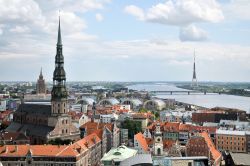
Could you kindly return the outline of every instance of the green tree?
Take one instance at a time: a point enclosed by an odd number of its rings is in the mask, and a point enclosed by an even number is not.
[[[138,112],[141,113],[146,113],[150,110],[148,110],[144,108],[140,108]]]
[[[63,140],[61,138],[57,138],[52,140],[51,139],[48,143],[48,144],[57,145],[67,145],[71,143],[73,141],[69,139]]]
[[[122,124],[122,128],[127,129],[128,129],[128,137],[129,139],[133,139],[135,134],[136,134],[142,131],[141,124],[142,123],[138,121],[134,121],[132,120],[126,119]]]

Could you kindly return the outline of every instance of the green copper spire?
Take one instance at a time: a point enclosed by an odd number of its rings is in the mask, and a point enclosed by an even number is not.
[[[61,33],[60,22],[60,14],[59,16],[59,20],[58,33],[57,45],[62,45]]]
[[[58,34],[56,51],[55,62],[55,69],[53,75],[53,83],[52,96],[52,100],[56,100],[67,99],[67,92],[65,84],[66,82],[66,74],[64,68],[64,62],[63,51],[61,34],[60,21],[60,15],[59,17],[59,21]]]

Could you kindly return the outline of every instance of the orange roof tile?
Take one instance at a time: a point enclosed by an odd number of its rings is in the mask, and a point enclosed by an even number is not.
[[[176,122],[166,122],[164,125],[164,131],[175,132],[179,132],[179,127],[180,123]]]
[[[214,127],[210,126],[212,127],[204,126],[193,126],[192,125],[191,130],[194,131],[200,132],[200,133],[205,131],[206,132],[211,133],[215,133],[217,128],[218,127]]]
[[[153,145],[153,139],[151,138],[145,138],[148,145],[148,146]]]
[[[26,156],[29,150],[29,145],[3,145],[5,146],[0,146],[0,156]]]
[[[103,129],[98,129],[93,132],[94,133],[101,139],[102,139],[103,134],[102,136],[103,133]]]
[[[190,130],[192,126],[193,125],[187,124],[180,124],[179,127],[179,131],[190,131]]]
[[[163,141],[164,149],[169,149],[177,142],[174,140],[165,140]]]
[[[134,119],[147,119],[148,118],[148,114],[146,113],[135,113],[131,115]]]
[[[32,154],[32,155],[37,156],[58,156],[56,155],[67,147],[67,145],[59,145],[61,146],[55,145],[32,145],[31,147],[30,145],[30,150]]]
[[[222,156],[222,155],[216,148],[213,142],[207,132],[202,132],[201,135],[205,140],[208,146],[208,148],[209,148],[212,155],[213,160],[217,160],[221,158]]]
[[[134,136],[135,138],[141,146],[145,152],[149,151],[148,145],[146,140],[143,134],[141,133],[142,132],[138,133]]]
[[[102,123],[92,122],[90,121],[86,123],[79,127],[81,128],[85,128],[87,132],[87,135],[92,134],[95,130],[100,129],[104,129],[104,127],[107,127],[111,132],[113,129],[113,124],[111,123]]]
[[[71,145],[21,145],[8,145],[0,146],[0,156],[25,156],[30,152],[33,156],[52,157],[75,157],[79,156],[80,153],[95,145],[97,145],[95,144],[101,141],[101,140],[96,133],[93,133]]]
[[[87,147],[87,148],[91,147],[97,143],[101,141],[101,140],[97,135],[96,133],[93,133],[89,135],[78,141],[73,144],[73,146],[78,145],[82,147]]]

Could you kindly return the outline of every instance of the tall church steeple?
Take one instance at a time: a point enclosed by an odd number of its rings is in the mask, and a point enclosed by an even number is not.
[[[59,21],[58,34],[57,45],[62,45],[61,33],[60,22],[60,15],[59,17]]]
[[[51,93],[52,97],[51,99],[52,107],[52,115],[57,115],[66,114],[67,112],[67,98],[66,81],[66,74],[64,68],[64,61],[63,52],[61,35],[60,16],[59,17],[58,35],[57,42],[56,50],[55,63],[55,69],[53,75],[53,88]]]

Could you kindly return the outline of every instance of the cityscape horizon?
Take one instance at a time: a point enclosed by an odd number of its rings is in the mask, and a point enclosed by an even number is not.
[[[108,0],[51,0],[0,0],[0,166],[239,166],[250,166],[250,37],[250,0],[164,0],[155,1],[135,0],[118,1]]]

